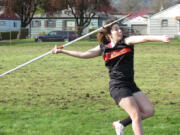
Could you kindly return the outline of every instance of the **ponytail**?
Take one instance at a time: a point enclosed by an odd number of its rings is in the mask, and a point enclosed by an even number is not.
[[[100,32],[99,31],[97,35],[97,39],[99,43],[100,44],[106,44],[110,43],[110,40],[107,35],[107,31],[104,27]]]
[[[110,43],[110,38],[109,40],[108,34],[111,34],[111,29],[114,24],[118,24],[119,23],[115,23],[111,25],[105,28],[104,28],[98,32],[97,37],[97,41],[98,39],[99,44],[104,44],[105,45],[109,43]],[[110,19],[106,21],[104,25],[106,25],[115,21],[115,19]]]

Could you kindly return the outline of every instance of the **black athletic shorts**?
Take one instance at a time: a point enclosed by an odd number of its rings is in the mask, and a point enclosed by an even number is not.
[[[121,99],[126,97],[133,96],[134,93],[141,91],[137,86],[134,81],[129,81],[131,82],[125,82],[124,84],[122,83],[118,85],[117,84],[115,85],[110,84],[110,94],[114,100],[115,100],[116,104],[120,104],[119,103]]]

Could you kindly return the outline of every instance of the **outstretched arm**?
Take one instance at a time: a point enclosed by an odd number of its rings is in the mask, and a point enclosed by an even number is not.
[[[52,54],[62,53],[72,56],[85,59],[91,58],[95,57],[100,56],[100,46],[98,46],[94,48],[84,52],[74,51],[66,50],[62,49],[58,49],[56,45],[52,50]]]
[[[141,43],[148,42],[160,42],[169,43],[170,42],[170,38],[167,36],[157,36],[149,35],[146,35],[142,36],[131,36],[125,39],[126,44],[129,45]]]

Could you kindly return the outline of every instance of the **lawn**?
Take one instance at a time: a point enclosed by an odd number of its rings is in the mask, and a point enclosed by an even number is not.
[[[112,122],[119,119],[123,119],[127,115],[120,107],[116,106],[108,91],[108,80],[109,82],[108,71],[104,65],[104,61],[99,57],[92,59],[79,59],[62,54],[54,55],[51,54],[43,58],[0,78],[0,135],[111,135],[115,135],[115,131],[112,127]],[[135,46],[135,79],[137,84],[152,101],[156,111],[153,117],[143,121],[145,132],[146,135],[180,135],[180,60],[180,40],[172,40],[171,44],[155,43],[148,43],[140,44]],[[12,42],[4,41],[0,41],[0,74],[1,74],[13,68],[47,52],[56,44],[59,45],[64,43],[50,42],[36,43],[32,40],[13,40]],[[65,48],[71,50],[85,51],[96,46],[98,42],[92,41],[80,41]],[[131,125],[125,129],[125,135],[132,135]]]

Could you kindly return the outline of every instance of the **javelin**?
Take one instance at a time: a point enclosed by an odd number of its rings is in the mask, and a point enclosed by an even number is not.
[[[130,16],[132,14],[129,14],[116,20],[111,23],[110,23],[99,28],[89,33],[87,33],[87,34],[80,37],[72,41],[67,43],[62,46],[57,47],[60,49],[61,49],[71,44],[84,38],[99,31],[100,30],[109,26],[117,22],[126,18]],[[1,77],[14,71],[22,67],[24,67],[24,66],[29,64],[35,61],[48,55],[52,53],[53,52],[50,51],[46,52],[46,53],[39,56],[31,60],[27,61],[27,62],[16,67],[8,71],[3,73],[4,74],[0,74],[0,78]]]

